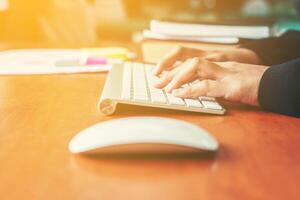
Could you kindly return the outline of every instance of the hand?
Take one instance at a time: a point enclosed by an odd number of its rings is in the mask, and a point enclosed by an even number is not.
[[[220,97],[232,101],[253,105],[258,105],[258,92],[260,81],[265,71],[269,67],[260,65],[245,64],[233,62],[213,62],[197,58],[191,58],[193,59],[188,59],[183,63],[168,71],[159,79],[155,87],[160,88],[165,88],[166,92],[172,93],[175,96],[183,98],[195,98],[202,96]],[[197,80],[201,80],[194,84],[185,85]]]
[[[177,47],[166,56],[156,67],[153,71],[153,74],[156,75],[160,74],[162,71],[171,69],[172,68],[178,64],[178,61],[182,62],[189,58],[197,57],[206,59],[211,61],[218,62],[233,61],[242,63],[257,64],[262,64],[262,62],[256,54],[256,53],[248,49],[241,48],[231,49],[233,50],[213,51],[205,51],[198,49],[181,47]]]

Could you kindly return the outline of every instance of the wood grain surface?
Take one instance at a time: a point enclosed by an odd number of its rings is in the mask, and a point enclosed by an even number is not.
[[[191,200],[195,199],[216,200],[239,199],[247,200],[260,199],[284,199],[295,200],[300,198],[300,119],[285,116],[266,112],[256,108],[223,102],[228,111],[225,116],[221,116],[129,106],[120,106],[116,114],[112,116],[105,116],[97,111],[96,106],[107,74],[95,74],[24,76],[0,76],[0,199],[52,199],[92,200],[127,199],[144,199]],[[99,157],[89,157],[73,155],[68,151],[68,144],[72,137],[83,129],[98,122],[127,116],[157,116],[174,118],[184,120],[198,125],[207,130],[219,140],[221,148],[214,156],[181,156]]]

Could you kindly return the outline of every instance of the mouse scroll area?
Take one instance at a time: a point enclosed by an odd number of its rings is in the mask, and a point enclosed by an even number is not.
[[[99,153],[106,154],[111,153],[115,154],[119,152],[122,154],[127,153],[182,153],[193,152],[191,153],[206,151],[206,152],[217,151],[219,144],[209,133],[195,125],[178,120],[154,117],[134,117],[130,118],[115,119],[96,124],[85,129],[73,137],[69,144],[69,150],[75,154]]]

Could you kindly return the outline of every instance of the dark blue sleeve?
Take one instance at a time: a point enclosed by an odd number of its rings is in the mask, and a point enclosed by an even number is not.
[[[264,64],[269,66],[274,65],[281,64],[300,57],[300,32],[296,31],[288,31],[288,32],[284,34],[280,37],[276,37],[257,40],[252,41],[245,44],[242,44],[241,47],[244,48],[250,49],[256,53],[264,63]]]
[[[273,66],[266,70],[261,80],[259,88],[258,100],[262,108],[270,111],[292,116],[296,117],[300,117],[300,58],[299,58],[283,64]]]

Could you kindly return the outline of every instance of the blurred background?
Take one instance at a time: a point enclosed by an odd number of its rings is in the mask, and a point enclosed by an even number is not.
[[[0,0],[0,45],[11,44],[52,44],[56,46],[74,46],[78,47],[85,46],[94,46],[105,40],[130,39],[138,32],[148,27],[150,19],[157,19],[188,22],[192,22],[212,24],[256,24],[271,25],[281,20],[299,20],[300,0]]]

